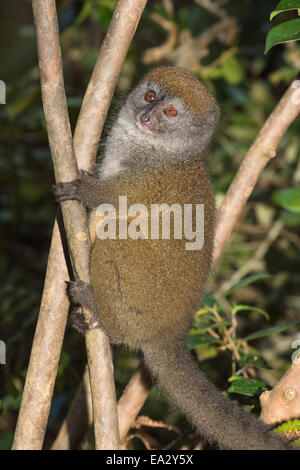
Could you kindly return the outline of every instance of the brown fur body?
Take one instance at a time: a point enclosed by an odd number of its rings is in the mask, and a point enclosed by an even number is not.
[[[129,238],[125,240],[99,240],[96,236],[91,253],[91,280],[100,312],[101,322],[114,342],[126,344],[132,348],[140,348],[145,342],[164,341],[167,335],[171,341],[183,336],[190,323],[191,318],[201,299],[210,268],[214,226],[214,202],[213,193],[201,159],[195,159],[189,162],[171,162],[152,169],[146,168],[142,169],[133,177],[125,173],[111,182],[112,193],[106,192],[104,202],[117,202],[116,195],[126,195],[128,199],[128,206],[137,203],[146,205],[150,215],[151,204],[175,204],[182,200],[186,204],[204,204],[205,217],[204,222],[204,246],[200,251],[185,251],[185,239],[156,240],[146,239],[133,240]],[[149,218],[149,235],[150,233],[150,216]]]

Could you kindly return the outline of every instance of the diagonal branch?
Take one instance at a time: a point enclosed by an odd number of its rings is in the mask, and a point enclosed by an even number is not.
[[[218,216],[215,238],[214,265],[220,256],[226,242],[229,238],[232,232],[233,228],[241,213],[262,171],[270,159],[276,156],[276,151],[279,143],[282,137],[290,125],[298,115],[300,111],[300,104],[299,93],[296,88],[297,81],[294,81],[289,87],[265,123],[254,142],[247,153],[238,171],[227,192]]]
[[[53,450],[78,449],[87,429],[92,423],[93,418],[91,410],[90,389],[88,381],[88,370],[86,369],[83,378],[70,407],[69,411],[51,448]],[[151,377],[141,362],[132,377],[118,402],[118,413],[120,437],[121,441],[125,438],[130,428],[146,399],[152,386]]]
[[[86,170],[93,169],[103,127],[111,100],[113,94],[117,83],[120,72],[132,39],[147,1],[148,0],[119,0],[112,19],[106,36],[101,47],[99,56],[86,92],[81,108],[74,135],[74,144],[77,161],[80,168]]]
[[[28,372],[24,388],[13,448],[18,449],[41,449],[44,438],[57,370],[69,304],[65,292],[65,281],[69,278],[57,225],[55,223],[40,312],[29,364]],[[93,75],[90,86],[92,90],[82,112],[77,139],[75,143],[75,152],[78,157],[79,167],[91,168],[94,164],[97,149],[95,145],[91,148],[88,141],[86,150],[79,136],[84,134],[87,139],[92,129],[96,129],[100,137],[108,107],[124,60],[132,38],[147,0],[119,0],[110,26],[102,47],[97,64],[97,73]],[[97,109],[93,109],[93,121],[87,120],[93,105],[93,94],[97,95]],[[49,1],[45,2],[44,6],[48,11],[54,20],[53,9],[48,9]],[[122,38],[122,47],[119,47],[119,37]],[[108,409],[105,415],[110,415]],[[70,172],[68,179],[72,177]],[[110,53],[112,58],[107,57]],[[43,3],[35,1],[36,4]]]

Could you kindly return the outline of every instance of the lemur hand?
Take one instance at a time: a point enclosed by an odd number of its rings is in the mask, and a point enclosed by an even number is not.
[[[69,200],[76,200],[82,203],[82,193],[81,188],[83,184],[93,178],[94,178],[94,174],[81,170],[79,172],[79,178],[70,182],[61,182],[56,184],[52,186],[52,190],[55,196],[55,200],[58,202]]]

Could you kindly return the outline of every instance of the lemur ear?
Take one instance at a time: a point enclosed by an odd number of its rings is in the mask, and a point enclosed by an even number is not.
[[[204,118],[208,124],[209,124],[213,127],[215,127],[220,117],[220,109],[217,103],[215,102],[213,102],[209,105],[207,113]]]

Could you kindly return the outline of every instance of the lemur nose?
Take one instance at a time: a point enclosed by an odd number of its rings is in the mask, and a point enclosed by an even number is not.
[[[150,120],[150,115],[147,113],[145,113],[141,115],[140,118],[141,122],[144,124],[149,124]]]

